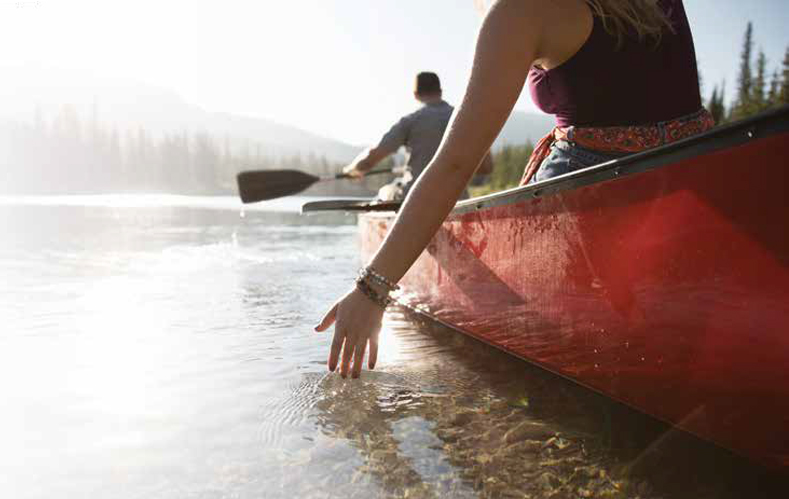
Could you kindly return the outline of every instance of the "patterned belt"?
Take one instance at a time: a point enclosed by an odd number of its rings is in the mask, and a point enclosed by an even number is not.
[[[557,141],[565,140],[595,151],[615,153],[635,153],[670,143],[707,131],[714,126],[714,119],[706,109],[702,109],[693,114],[672,120],[651,125],[603,127],[556,127],[538,142],[525,168],[520,185],[526,185],[537,171],[542,162],[550,153],[551,146]]]

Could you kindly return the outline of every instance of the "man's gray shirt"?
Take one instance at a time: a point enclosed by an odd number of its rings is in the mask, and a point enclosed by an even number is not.
[[[402,146],[406,147],[408,154],[407,166],[414,179],[418,178],[435,154],[440,144],[454,108],[446,102],[442,100],[426,104],[416,111],[400,119],[381,139],[377,148],[388,154],[394,153]]]

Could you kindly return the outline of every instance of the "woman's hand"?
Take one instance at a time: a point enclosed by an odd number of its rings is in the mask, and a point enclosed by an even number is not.
[[[353,378],[358,378],[361,372],[364,355],[369,342],[368,369],[374,369],[377,360],[378,350],[378,341],[383,313],[383,309],[366,297],[357,289],[353,289],[335,304],[323,318],[319,325],[315,327],[315,331],[321,332],[326,330],[335,323],[335,332],[328,360],[328,369],[333,372],[337,367],[341,351],[340,373],[343,378],[347,377],[350,369]],[[351,362],[353,358],[353,365],[351,371]]]

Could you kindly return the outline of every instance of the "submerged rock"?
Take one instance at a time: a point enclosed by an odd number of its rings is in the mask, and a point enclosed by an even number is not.
[[[523,440],[544,440],[551,437],[554,433],[545,424],[529,421],[525,421],[512,429],[506,432],[504,436],[504,441],[509,444],[511,444]]]
[[[539,453],[542,449],[543,443],[538,440],[522,440],[514,443],[505,448],[508,453],[526,453],[535,454]]]
[[[561,486],[561,480],[554,474],[550,472],[546,472],[541,474],[537,480],[538,485],[545,491],[551,491]]]

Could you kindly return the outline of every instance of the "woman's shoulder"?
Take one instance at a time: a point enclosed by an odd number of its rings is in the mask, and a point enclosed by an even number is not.
[[[553,52],[563,45],[571,44],[579,39],[584,39],[591,30],[593,19],[592,12],[585,0],[497,0],[491,3],[486,16],[486,24],[491,24],[501,28],[517,28],[521,31],[535,35],[540,45],[544,44],[547,52]]]
[[[569,18],[576,16],[581,15],[585,12],[591,12],[585,0],[496,0],[490,3],[489,9],[489,13],[502,13],[519,15],[541,21],[552,21],[555,23],[562,23]]]
[[[594,16],[592,10],[584,0],[540,0],[535,7],[541,9],[540,15],[548,29],[544,30],[535,64],[547,70],[557,67],[572,57],[584,45],[591,35],[594,27]]]

